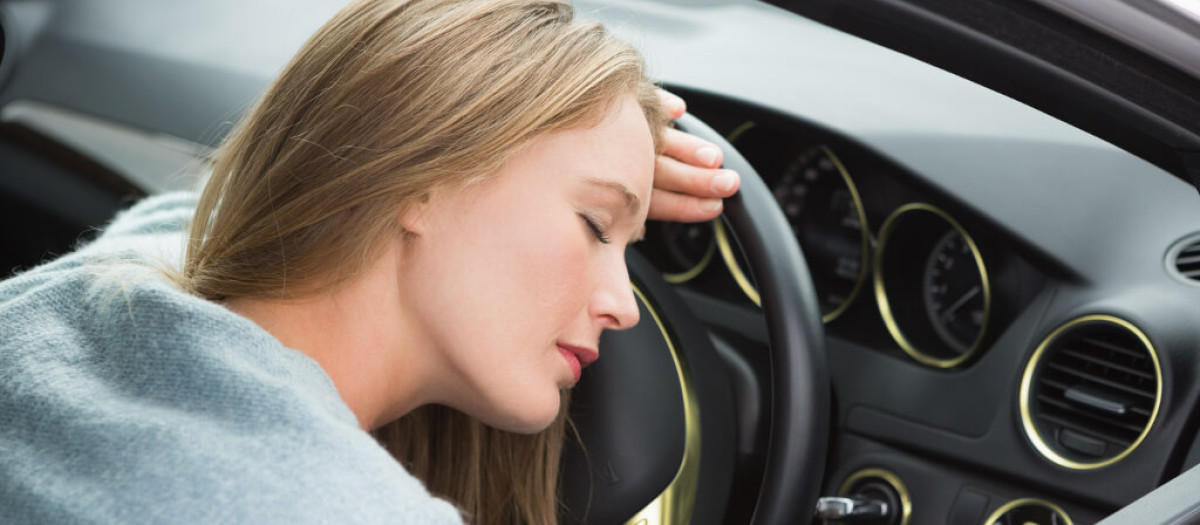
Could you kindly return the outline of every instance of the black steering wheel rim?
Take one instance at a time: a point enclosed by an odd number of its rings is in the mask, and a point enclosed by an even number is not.
[[[823,326],[812,280],[807,265],[789,224],[766,184],[745,159],[720,135],[692,115],[685,115],[676,122],[681,129],[720,146],[724,155],[724,166],[739,173],[742,179],[739,193],[725,201],[724,217],[741,246],[759,288],[771,349],[771,393],[770,426],[762,486],[751,525],[806,523],[811,520],[822,482],[828,443],[828,429],[831,398]]]

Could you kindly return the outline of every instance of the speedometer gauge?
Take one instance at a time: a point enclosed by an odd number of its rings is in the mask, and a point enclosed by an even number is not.
[[[975,260],[972,247],[958,231],[952,229],[941,238],[930,252],[923,276],[923,300],[926,313],[937,335],[947,344],[961,354],[966,352],[982,331],[985,312],[984,289],[985,285]]]
[[[854,183],[840,161],[828,147],[814,146],[805,149],[787,165],[772,186],[773,193],[790,224],[805,254],[814,282],[824,321],[829,322],[844,312],[861,288],[867,272],[869,245],[865,214]]]
[[[983,346],[991,308],[992,298],[988,274],[980,248],[964,227],[947,213],[929,204],[914,203],[900,207],[882,225],[874,264],[876,296],[881,315],[888,330],[902,350],[917,361],[930,366],[948,368],[965,362]]]

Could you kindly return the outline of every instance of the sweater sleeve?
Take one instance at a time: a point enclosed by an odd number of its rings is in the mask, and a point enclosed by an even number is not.
[[[156,271],[157,262],[146,258],[179,257],[195,201],[193,194],[171,194],[147,198],[117,216],[98,238],[75,252],[0,283],[0,523],[147,523],[462,524],[462,517],[451,503],[435,498],[364,431],[319,363],[285,346],[253,322],[211,302],[186,294]]]

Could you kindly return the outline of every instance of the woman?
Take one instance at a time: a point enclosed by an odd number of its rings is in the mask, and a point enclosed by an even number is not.
[[[469,523],[555,523],[554,493],[564,424],[561,393],[595,357],[601,330],[627,328],[639,321],[622,255],[649,215],[696,220],[719,213],[719,199],[737,187],[731,173],[705,169],[720,163],[710,146],[665,129],[664,104],[646,79],[637,53],[593,24],[575,22],[568,4],[553,0],[369,0],[347,6],[307,43],[216,155],[212,176],[198,202],[183,194],[149,199],[123,215],[92,245],[0,285],[0,450],[0,522],[459,522],[461,509]],[[174,239],[193,205],[195,213],[182,270],[169,281],[149,269],[148,246]],[[363,430],[374,431],[394,456],[447,502],[436,499]]]

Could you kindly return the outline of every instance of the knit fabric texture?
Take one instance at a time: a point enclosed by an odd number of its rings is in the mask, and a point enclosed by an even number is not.
[[[252,322],[216,304],[181,292],[159,270],[181,260],[183,233],[195,205],[195,194],[178,193],[148,198],[118,216],[99,238],[74,252],[0,282],[0,523],[158,523],[401,523],[424,524],[463,523],[458,511],[448,502],[434,498],[361,428],[321,367],[306,355],[288,348]]]

